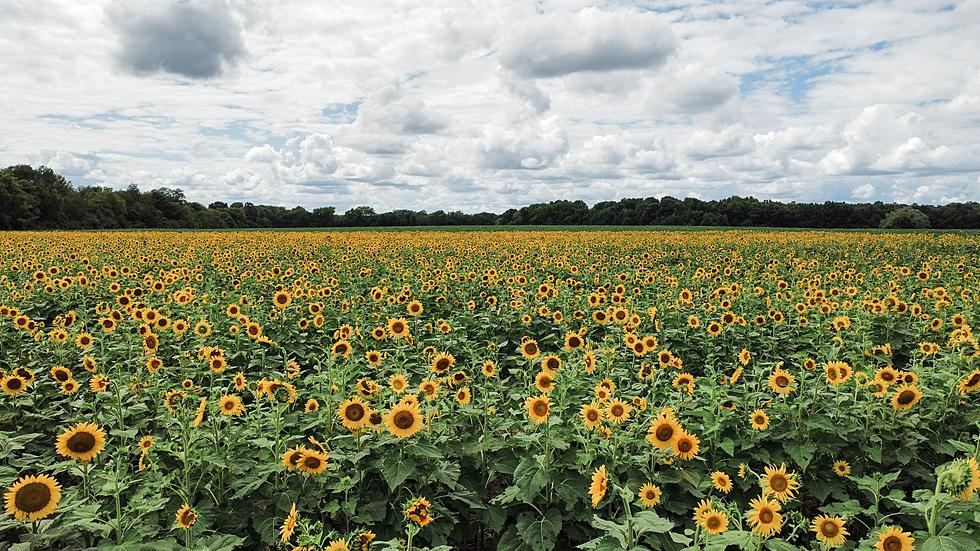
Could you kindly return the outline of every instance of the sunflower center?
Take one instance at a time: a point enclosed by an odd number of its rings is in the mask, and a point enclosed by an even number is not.
[[[820,526],[820,530],[822,534],[826,537],[830,538],[834,537],[839,533],[839,529],[837,525],[832,521],[826,521]]]
[[[902,543],[898,537],[894,536],[890,536],[883,541],[882,548],[886,551],[902,551]]]
[[[7,387],[12,390],[19,390],[22,386],[22,381],[18,378],[12,378],[7,381]]]
[[[587,418],[590,422],[594,422],[598,420],[598,412],[594,410],[592,410],[587,412]]]
[[[721,525],[721,519],[716,516],[711,516],[706,520],[706,524],[709,529],[713,530],[718,529]]]
[[[359,404],[355,403],[347,406],[345,410],[345,416],[348,420],[357,422],[363,418],[365,413],[364,408]]]
[[[447,359],[443,358],[439,360],[438,360],[436,364],[436,368],[440,371],[444,371],[444,370],[448,369],[449,365],[448,366],[449,363]]]
[[[781,492],[787,489],[788,481],[784,477],[780,476],[776,476],[771,480],[770,485],[772,489],[778,492]]]
[[[415,421],[415,417],[413,413],[409,411],[400,411],[394,416],[393,421],[394,425],[398,428],[403,430],[407,430],[413,425]]]
[[[64,382],[68,380],[69,379],[69,375],[65,371],[59,370],[55,372],[55,378],[60,382]]]
[[[396,333],[401,333],[404,329],[404,325],[400,323],[397,323],[392,325],[392,332],[398,334]]]
[[[539,416],[545,416],[548,412],[548,405],[543,401],[539,401],[534,404],[533,409],[535,414]]]
[[[969,380],[967,383],[968,384],[966,385],[971,387],[980,384],[980,373],[976,374],[974,374]]]
[[[525,350],[528,355],[532,355],[536,353],[537,353],[537,346],[535,345],[526,345]]]
[[[761,523],[767,524],[773,522],[774,515],[772,511],[768,509],[764,509],[760,511],[758,516]]]
[[[611,413],[616,417],[621,417],[624,413],[624,408],[620,405],[616,404],[618,405],[614,405],[611,409]]]
[[[185,525],[189,525],[193,524],[196,520],[196,515],[192,510],[184,511],[181,517],[181,523]]]
[[[674,433],[674,429],[669,425],[665,424],[660,426],[656,429],[655,434],[657,440],[665,442],[670,440]]]
[[[776,385],[782,387],[788,386],[789,382],[787,377],[783,376],[778,376],[775,380]]]
[[[90,451],[95,447],[96,441],[95,436],[88,432],[83,431],[75,434],[68,439],[67,444],[68,449],[76,453],[85,453]]]
[[[680,441],[679,441],[677,446],[679,451],[683,453],[689,453],[693,447],[693,443],[685,439]]]
[[[17,492],[14,500],[16,508],[27,513],[33,513],[41,510],[49,504],[51,499],[51,492],[49,487],[45,484],[38,482],[32,482],[21,487]]]
[[[905,390],[899,394],[897,400],[899,404],[905,405],[909,404],[913,402],[915,398],[915,393],[909,390]]]
[[[318,457],[314,456],[307,456],[303,458],[303,463],[305,467],[312,470],[317,468],[321,465],[321,461]]]
[[[235,405],[233,401],[229,400],[225,402],[223,407],[225,411],[229,411],[235,408]]]
[[[761,416],[755,416],[754,421],[757,425],[761,425],[765,424],[765,419],[764,417],[760,415]]]

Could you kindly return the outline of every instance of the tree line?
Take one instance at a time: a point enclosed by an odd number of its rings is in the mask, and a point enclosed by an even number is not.
[[[600,202],[590,207],[583,201],[558,200],[495,213],[431,212],[402,209],[379,213],[369,206],[357,206],[340,215],[330,206],[308,210],[300,206],[289,209],[280,206],[256,205],[249,202],[213,202],[207,206],[187,200],[182,190],[164,187],[144,192],[132,184],[124,190],[96,186],[75,188],[70,181],[49,168],[17,165],[0,169],[0,230],[65,229],[168,228],[233,229],[240,228],[363,227],[473,225],[604,225],[747,226],[801,228],[903,228],[980,229],[980,202],[952,203],[941,206],[838,202],[810,203],[789,203],[734,196],[726,199],[706,201],[693,198],[636,198]]]

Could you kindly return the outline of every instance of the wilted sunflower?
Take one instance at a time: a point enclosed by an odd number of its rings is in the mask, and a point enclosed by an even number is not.
[[[645,483],[637,493],[641,503],[644,508],[650,508],[655,506],[661,502],[662,491],[659,487],[651,483]]]
[[[673,454],[680,459],[685,460],[693,459],[699,451],[699,441],[697,437],[682,431],[673,444]]]
[[[811,524],[811,529],[815,534],[816,539],[829,547],[838,547],[844,543],[848,532],[845,527],[845,522],[843,518],[822,515],[814,518]]]
[[[399,438],[407,438],[412,436],[421,430],[423,424],[421,412],[417,403],[411,403],[401,402],[392,408],[384,417],[384,423],[390,433]]]
[[[713,486],[718,490],[724,493],[730,493],[733,487],[731,479],[727,474],[721,471],[714,471],[711,475]]]
[[[589,491],[593,508],[597,508],[599,503],[603,500],[606,494],[608,486],[608,480],[605,465],[602,465],[594,471]]]
[[[919,402],[923,395],[916,386],[904,384],[897,388],[891,400],[891,404],[894,410],[899,411],[905,411],[911,409]]]
[[[525,401],[525,407],[532,421],[540,425],[546,421],[550,412],[550,399],[546,396],[543,395],[535,397],[528,397]]]
[[[57,438],[56,451],[61,455],[85,463],[95,458],[102,450],[105,444],[106,435],[98,426],[92,423],[79,423],[62,432]]]
[[[673,447],[676,441],[683,431],[672,415],[656,417],[648,430],[648,435],[646,438],[651,444],[661,450]]]
[[[219,408],[222,415],[231,416],[241,416],[245,410],[241,400],[237,395],[222,395],[219,400]]]
[[[794,497],[795,493],[800,486],[793,473],[787,473],[785,464],[782,464],[778,469],[771,465],[765,467],[765,474],[760,481],[763,496],[773,495],[780,503],[785,503]]]
[[[185,502],[178,510],[176,513],[176,522],[180,528],[187,530],[197,522],[197,513]]]
[[[748,521],[752,528],[753,532],[764,537],[768,537],[777,534],[781,530],[782,516],[779,512],[781,507],[778,501],[772,501],[764,496],[750,500],[751,510],[747,512]]]
[[[339,404],[337,411],[337,417],[341,422],[344,427],[351,431],[359,431],[367,425],[369,417],[373,411],[369,405],[361,400],[360,396],[354,396],[349,399]]]
[[[755,430],[763,431],[769,428],[769,418],[765,411],[758,409],[750,414],[749,418],[751,427]]]
[[[901,528],[892,526],[887,528],[879,533],[875,548],[879,551],[914,551],[914,537],[909,532],[904,532]]]
[[[58,482],[53,478],[45,474],[33,476],[23,476],[10,486],[4,496],[5,508],[6,512],[18,520],[32,522],[46,518],[54,512],[60,500],[61,488]]]
[[[328,454],[317,450],[304,449],[296,464],[296,470],[313,475],[318,475],[325,471],[327,467]]]
[[[286,543],[292,536],[297,524],[297,513],[296,504],[293,503],[290,510],[283,523],[280,529],[281,541]]]

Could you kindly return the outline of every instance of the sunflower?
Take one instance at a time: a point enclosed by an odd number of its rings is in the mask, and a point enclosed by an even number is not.
[[[645,483],[637,493],[641,503],[644,508],[652,508],[661,502],[662,490],[657,486],[651,483]]]
[[[428,380],[422,382],[419,386],[419,391],[424,397],[427,401],[436,399],[438,397],[439,387],[439,383],[436,381]]]
[[[689,394],[692,393],[696,384],[694,376],[688,373],[681,373],[674,378],[672,384],[673,388],[682,389]]]
[[[399,394],[405,392],[408,386],[408,382],[405,376],[400,374],[397,374],[390,377],[388,382],[390,387],[392,391]]]
[[[365,353],[365,359],[369,365],[373,366],[377,366],[381,363],[382,359],[382,355],[379,351],[375,350],[370,350]]]
[[[481,371],[484,376],[488,378],[494,377],[497,371],[496,364],[490,360],[486,360],[481,367]]]
[[[58,365],[51,368],[51,374],[54,379],[59,383],[63,383],[73,378],[73,374],[71,370],[62,365]]]
[[[60,455],[85,463],[95,458],[102,450],[105,444],[106,435],[99,427],[91,423],[79,423],[64,431],[57,437],[56,450]]]
[[[777,393],[785,395],[791,393],[793,390],[792,386],[795,381],[795,377],[788,372],[782,369],[777,369],[768,377],[768,384],[771,389]]]
[[[284,309],[288,307],[291,303],[292,299],[290,295],[284,291],[279,291],[275,293],[273,298],[273,302],[276,307],[280,309]]]
[[[436,374],[441,374],[445,373],[455,365],[455,359],[453,355],[446,353],[438,353],[433,359],[430,365],[430,370]]]
[[[728,516],[723,512],[712,509],[703,515],[700,524],[709,534],[715,535],[723,533],[728,530]]]
[[[346,540],[339,539],[337,540],[331,540],[327,546],[323,548],[323,551],[350,551]]]
[[[554,355],[547,355],[541,360],[540,364],[542,370],[546,370],[548,371],[555,372],[562,367],[562,363],[561,359]]]
[[[822,515],[816,517],[812,520],[811,529],[815,534],[817,540],[829,547],[837,547],[843,544],[848,533],[845,527],[845,522],[842,518]]]
[[[629,419],[630,414],[632,410],[632,406],[621,400],[617,399],[610,402],[606,409],[606,417],[612,422],[618,424],[622,423]]]
[[[604,499],[608,486],[608,480],[605,465],[602,465],[594,471],[589,491],[593,508],[597,508],[599,503]]]
[[[738,361],[744,366],[746,366],[750,363],[751,359],[751,352],[747,349],[743,348],[740,352],[738,357]]]
[[[297,470],[297,465],[303,454],[308,449],[303,446],[296,446],[287,450],[282,454],[280,463],[285,467],[287,471],[292,471]]]
[[[885,386],[889,386],[897,381],[899,374],[891,365],[878,369],[875,374],[875,380],[882,382]]]
[[[910,409],[916,405],[923,396],[922,392],[918,390],[916,386],[904,384],[897,388],[891,400],[891,405],[895,411],[905,411]]]
[[[693,510],[692,517],[695,522],[700,525],[703,517],[709,512],[714,510],[713,504],[711,500],[704,499],[706,500],[700,500]]]
[[[203,422],[207,407],[207,397],[202,397],[199,403],[193,423],[193,426],[196,428],[200,426]]]
[[[875,547],[879,551],[914,551],[914,537],[909,532],[904,532],[901,528],[892,526],[885,529],[878,534],[878,540]]]
[[[781,530],[782,516],[779,512],[781,508],[779,501],[772,501],[764,496],[750,500],[751,510],[747,512],[747,517],[753,532],[764,537],[768,537],[777,534]]]
[[[675,441],[673,447],[673,454],[680,459],[687,460],[693,459],[697,454],[699,450],[699,441],[697,437],[682,431]]]
[[[154,445],[155,441],[154,437],[148,435],[141,438],[138,445],[143,454],[145,453]]]
[[[108,387],[109,381],[105,376],[101,375],[96,375],[90,379],[89,386],[93,392],[100,393],[106,391]]]
[[[178,510],[176,513],[176,522],[180,528],[187,530],[197,522],[197,513],[185,502]]]
[[[315,412],[319,411],[319,402],[315,399],[311,398],[307,400],[304,406],[304,412],[308,413]]]
[[[8,375],[0,379],[0,384],[5,394],[13,396],[25,391],[28,383],[24,378],[18,375]]]
[[[658,416],[653,422],[648,430],[648,435],[646,438],[651,444],[661,450],[673,447],[683,430],[671,414],[666,416]]]
[[[460,405],[468,405],[471,401],[471,393],[469,387],[463,387],[458,390],[456,394],[455,399]]]
[[[366,426],[373,409],[358,396],[353,397],[339,404],[337,412],[337,417],[341,422],[344,427],[351,431],[356,431],[360,430]]]
[[[583,346],[583,341],[581,335],[575,332],[570,332],[565,335],[564,343],[566,350],[572,350],[577,349]]]
[[[603,411],[594,403],[583,405],[580,411],[583,423],[588,429],[593,430],[600,427],[603,416]]]
[[[408,404],[410,403],[401,402],[391,409],[384,417],[384,422],[389,432],[393,435],[399,438],[407,438],[412,436],[421,430],[422,426],[422,417],[420,409],[417,403]]]
[[[720,323],[713,321],[707,325],[707,329],[708,334],[714,337],[718,336],[722,331],[723,327]]]
[[[521,347],[521,353],[524,358],[529,360],[533,360],[540,356],[541,351],[536,340],[529,339],[522,342]]]
[[[287,542],[292,536],[297,524],[297,511],[295,503],[293,503],[289,512],[285,519],[280,529],[281,539],[282,542]]]
[[[222,395],[219,400],[219,409],[222,415],[231,416],[241,416],[245,410],[241,400],[237,395]]]
[[[10,486],[4,496],[5,509],[8,514],[21,521],[35,521],[43,519],[51,515],[55,510],[60,500],[61,488],[58,482],[49,475],[42,474],[34,476],[23,476]]]
[[[403,318],[394,318],[388,320],[387,325],[388,330],[393,338],[403,338],[407,337],[409,333],[409,329],[407,320]]]
[[[345,357],[349,356],[352,350],[351,344],[345,340],[339,340],[332,345],[331,350],[333,354],[341,355]]]
[[[848,476],[851,472],[851,467],[847,461],[841,460],[834,461],[833,468],[834,473],[841,477]]]
[[[751,413],[749,418],[751,427],[755,430],[762,431],[767,430],[769,426],[769,418],[765,411],[758,409]]]
[[[830,362],[825,365],[825,380],[836,387],[846,382],[850,377],[852,373],[852,369],[846,362],[834,361],[835,362]]]
[[[325,471],[327,466],[328,454],[317,450],[304,449],[296,464],[296,470],[313,475],[318,475]]]
[[[978,489],[980,491],[980,463],[975,457],[970,457],[965,460],[967,469],[969,472],[969,480],[965,482],[965,486],[955,497],[956,499],[963,500],[971,499]]]
[[[782,464],[778,469],[773,466],[765,466],[765,474],[760,481],[763,496],[773,495],[780,503],[785,503],[794,497],[794,495],[800,486],[793,473],[787,473],[785,464]]]
[[[535,378],[535,386],[540,392],[546,394],[555,389],[554,380],[554,372],[545,370],[538,373]]]
[[[423,312],[423,307],[422,303],[417,300],[413,300],[407,304],[407,314],[415,317],[420,316]]]
[[[530,397],[525,400],[525,406],[531,419],[537,424],[542,424],[547,420],[550,410],[550,399],[546,396],[542,395],[535,397]]]
[[[721,471],[716,471],[711,473],[712,483],[716,489],[724,493],[730,493],[733,487],[731,479],[727,474]]]
[[[429,513],[430,504],[426,498],[418,498],[408,502],[404,509],[404,514],[406,519],[414,522],[420,526],[425,526],[431,522],[432,518]]]

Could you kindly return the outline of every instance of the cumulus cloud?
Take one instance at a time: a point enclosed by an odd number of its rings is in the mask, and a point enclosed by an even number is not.
[[[491,169],[523,169],[534,170],[546,168],[568,151],[568,138],[565,130],[559,122],[557,117],[549,117],[539,120],[535,120],[515,126],[507,127],[492,125],[485,128],[477,149],[477,154],[480,166]]]
[[[390,172],[383,169],[371,156],[348,147],[338,146],[331,135],[319,133],[312,133],[288,139],[281,148],[277,149],[268,144],[254,147],[247,152],[244,159],[248,163],[267,166],[273,180],[293,184],[335,179],[342,180],[380,180],[390,176]]]
[[[749,140],[739,132],[737,128],[729,127],[717,132],[711,130],[699,129],[692,131],[683,141],[681,147],[685,155],[690,159],[701,160],[718,157],[725,157],[743,154],[749,151],[751,147]]]
[[[224,68],[235,64],[245,53],[241,24],[226,0],[146,0],[130,1],[116,0],[106,8],[106,15],[118,38],[117,60],[123,68],[137,74],[165,72],[195,79],[204,79],[219,76]]]
[[[699,113],[711,110],[724,104],[738,94],[738,86],[734,78],[719,69],[692,63],[688,63],[667,69],[656,79],[658,83],[655,92],[655,100],[663,102],[668,110],[677,113]]]
[[[555,77],[578,72],[604,72],[622,69],[640,69],[660,66],[676,48],[677,42],[669,27],[656,14],[629,10],[605,11],[590,6],[576,13],[560,12],[544,13],[516,26],[505,39],[498,56],[503,67],[523,77],[540,78]]]

